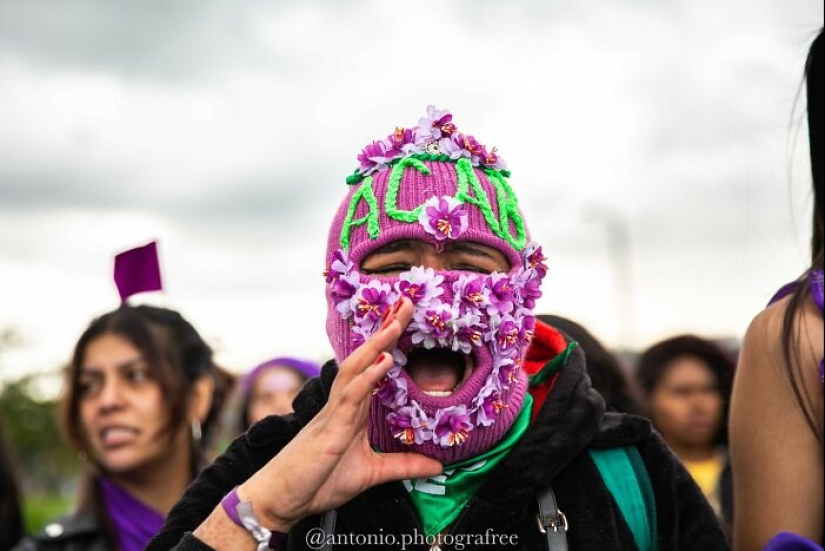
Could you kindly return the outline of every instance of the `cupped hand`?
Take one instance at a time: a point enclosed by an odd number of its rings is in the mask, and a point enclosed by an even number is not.
[[[336,508],[372,487],[389,481],[434,476],[442,473],[443,467],[438,461],[416,453],[378,453],[371,448],[367,433],[367,420],[373,391],[393,365],[391,353],[414,313],[412,303],[403,297],[390,312],[380,329],[341,363],[327,403],[313,420],[276,456],[239,488],[239,494],[253,502],[265,517],[262,522],[285,532],[302,518]]]

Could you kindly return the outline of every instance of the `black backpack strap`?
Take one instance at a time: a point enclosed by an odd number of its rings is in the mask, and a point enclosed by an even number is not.
[[[564,514],[559,510],[554,492],[550,486],[538,495],[538,518],[537,518],[539,530],[546,535],[546,539],[549,551],[567,551],[568,547],[566,535],[568,528],[567,520]]]

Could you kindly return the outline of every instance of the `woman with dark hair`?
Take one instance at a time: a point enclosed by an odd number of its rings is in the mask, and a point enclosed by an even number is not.
[[[60,417],[67,438],[89,464],[83,479],[76,513],[46,526],[43,534],[20,543],[19,550],[104,550],[136,551],[142,549],[162,525],[166,514],[179,499],[206,461],[205,453],[214,431],[230,378],[215,365],[210,348],[190,323],[177,312],[162,307],[124,305],[95,319],[80,337],[66,371]]]
[[[644,410],[635,383],[625,373],[618,358],[604,347],[602,343],[591,333],[581,325],[567,318],[555,315],[538,315],[538,319],[567,335],[581,347],[587,361],[587,372],[590,377],[593,388],[601,394],[605,401],[606,410],[611,411],[638,415],[642,415]]]
[[[253,424],[270,415],[284,415],[292,412],[292,402],[306,381],[320,374],[321,366],[313,362],[289,357],[279,357],[267,361],[255,367],[244,378],[240,389],[241,399],[240,432],[244,432]]]
[[[718,514],[722,515],[723,494],[731,490],[720,484],[727,462],[727,406],[730,396],[735,362],[714,343],[696,336],[684,335],[665,340],[654,345],[644,352],[639,359],[635,375],[647,398],[650,416],[654,426],[683,463]]]
[[[5,440],[2,421],[0,424],[0,528],[0,551],[6,551],[12,548],[23,536],[23,525],[20,504],[20,497],[14,475],[14,465]]]
[[[737,551],[822,549],[825,500],[823,493],[823,284],[823,137],[823,98],[825,94],[823,34],[821,29],[810,49],[806,63],[807,105],[814,202],[811,264],[796,280],[778,291],[766,309],[756,316],[746,334],[734,389],[731,416],[731,452],[736,483],[734,544]]]

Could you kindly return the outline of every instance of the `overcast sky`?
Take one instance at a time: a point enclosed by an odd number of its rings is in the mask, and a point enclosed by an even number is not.
[[[801,77],[806,50],[823,20],[821,0],[566,1],[313,1],[176,2],[0,0],[0,329],[15,329],[22,342],[0,358],[0,379],[60,366],[89,320],[119,304],[111,275],[113,254],[158,238],[166,292],[139,299],[180,309],[216,348],[220,362],[239,372],[280,353],[325,360],[331,352],[324,331],[323,270],[326,229],[362,146],[401,125],[414,125],[430,103],[451,109],[460,128],[497,147],[507,160],[533,237],[544,244],[552,266],[538,310],[568,316],[586,325],[609,345],[639,348],[680,331],[714,337],[739,337],[775,288],[798,275],[806,263],[811,201]],[[627,232],[629,254],[616,261],[616,227]]]

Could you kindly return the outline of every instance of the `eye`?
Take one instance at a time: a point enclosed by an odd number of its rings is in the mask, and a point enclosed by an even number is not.
[[[135,368],[128,371],[127,370],[126,377],[129,382],[138,383],[148,380],[149,376],[145,368]]]
[[[461,271],[470,272],[487,275],[491,274],[492,270],[488,269],[488,268],[470,264],[461,264],[453,267],[452,269],[457,271]]]
[[[79,379],[77,385],[77,389],[80,396],[85,396],[93,393],[101,389],[102,384],[99,378],[88,377],[84,377]]]
[[[376,274],[381,275],[396,275],[410,270],[412,266],[406,263],[391,263],[393,264],[375,266],[370,268],[362,267],[362,272],[367,275],[372,275]]]

